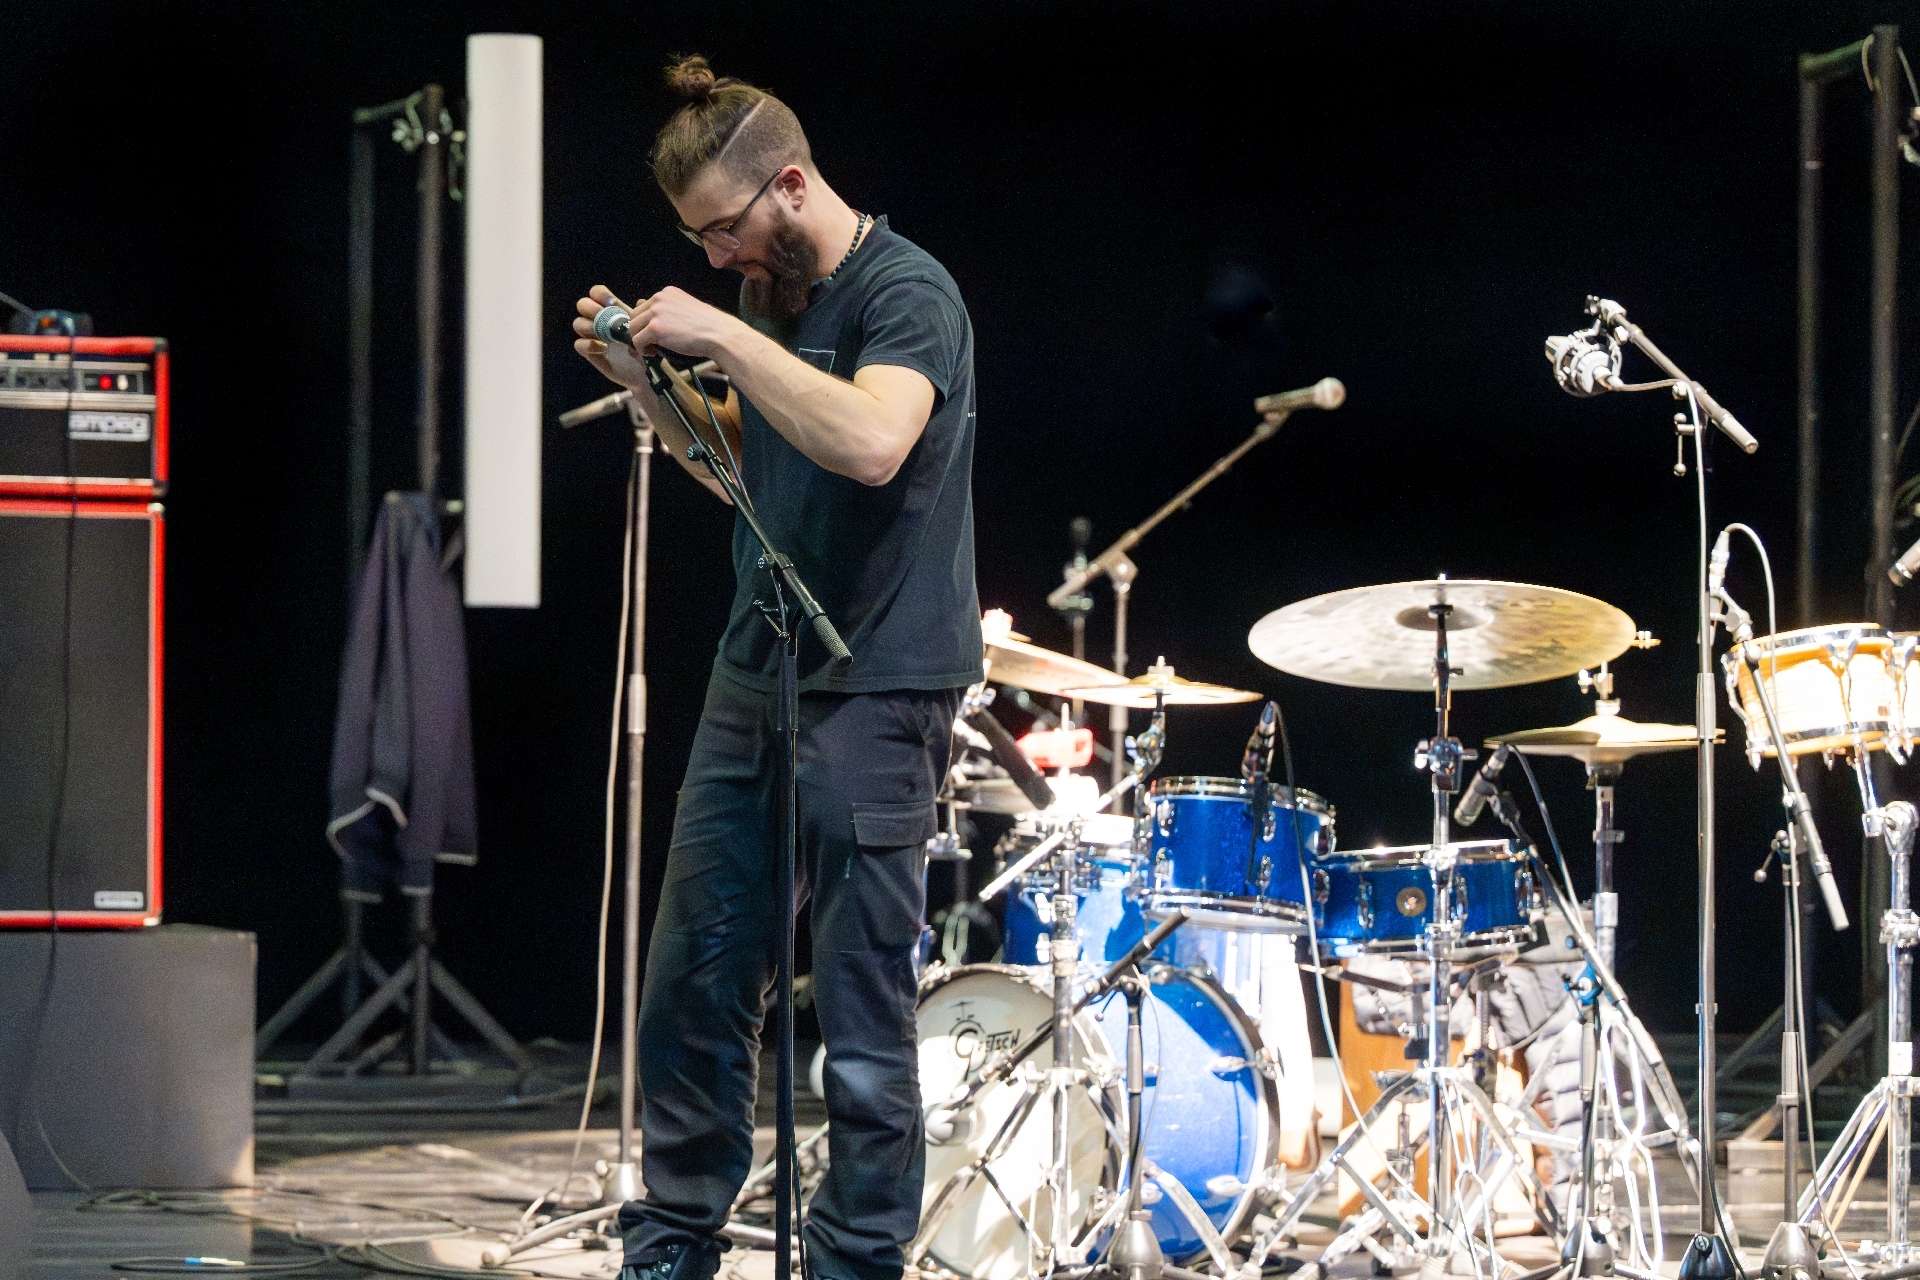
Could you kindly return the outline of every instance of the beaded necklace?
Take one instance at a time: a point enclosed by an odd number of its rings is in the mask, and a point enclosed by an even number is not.
[[[830,281],[838,275],[851,259],[862,240],[863,235],[872,221],[868,214],[859,213],[855,232],[848,250],[839,263],[825,279]]]

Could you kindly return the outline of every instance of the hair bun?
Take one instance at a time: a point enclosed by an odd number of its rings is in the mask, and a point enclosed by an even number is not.
[[[681,58],[666,69],[666,82],[673,92],[694,102],[704,102],[711,96],[716,84],[716,78],[706,59],[698,54]]]

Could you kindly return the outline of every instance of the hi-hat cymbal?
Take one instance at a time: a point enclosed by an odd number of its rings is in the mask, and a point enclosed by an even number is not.
[[[1439,603],[1451,607],[1446,620],[1449,663],[1457,672],[1450,684],[1458,690],[1501,688],[1567,676],[1620,655],[1634,640],[1634,623],[1624,612],[1599,600],[1557,588],[1499,581],[1438,579],[1358,587],[1292,603],[1259,619],[1248,634],[1254,656],[1282,671],[1343,686],[1402,691],[1426,691],[1434,687],[1435,623],[1429,609]]]
[[[1161,662],[1141,675],[1116,685],[1090,686],[1066,690],[1066,695],[1090,702],[1139,709],[1154,709],[1157,700],[1165,705],[1224,705],[1250,702],[1260,698],[1258,693],[1222,685],[1185,679]]]
[[[1107,668],[1045,648],[1010,630],[1010,618],[995,609],[982,618],[988,681],[1051,696],[1071,696],[1064,691],[1074,687],[1102,687],[1124,684],[1123,678]]]
[[[1589,765],[1617,765],[1640,755],[1695,749],[1700,740],[1696,726],[1689,724],[1645,723],[1633,721],[1617,714],[1596,714],[1570,725],[1519,731],[1487,739],[1488,747],[1510,746],[1527,755],[1575,758]],[[1714,731],[1716,743],[1725,736],[1718,730]]]

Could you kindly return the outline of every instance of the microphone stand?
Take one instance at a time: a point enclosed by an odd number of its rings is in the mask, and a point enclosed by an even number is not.
[[[1686,400],[1688,409],[1673,418],[1681,449],[1673,470],[1676,475],[1685,475],[1685,438],[1692,435],[1695,454],[1699,542],[1696,578],[1698,656],[1695,719],[1698,728],[1696,834],[1699,884],[1698,945],[1699,968],[1697,1129],[1702,1168],[1699,1227],[1689,1243],[1679,1267],[1680,1280],[1731,1280],[1739,1271],[1731,1239],[1720,1231],[1715,1173],[1716,1067],[1715,830],[1714,760],[1717,704],[1712,653],[1717,617],[1709,573],[1703,405],[1712,423],[1750,454],[1758,444],[1741,425],[1652,343],[1640,327],[1628,322],[1624,308],[1616,302],[1590,295],[1585,308],[1615,340],[1632,343],[1671,376],[1674,397]],[[1652,388],[1616,386],[1620,390]]]
[[[1289,415],[1289,410],[1265,414],[1249,436],[1139,524],[1125,532],[1083,568],[1067,577],[1045,600],[1050,609],[1063,610],[1093,582],[1103,575],[1111,579],[1115,595],[1113,672],[1124,677],[1127,663],[1127,623],[1130,592],[1138,571],[1128,554],[1146,535],[1228,471],[1251,449],[1274,435]],[[1125,741],[1128,723],[1127,708],[1116,704],[1110,708],[1111,760],[1110,786],[1118,784],[1125,771]]]
[[[851,662],[850,651],[800,576],[791,559],[776,548],[758,518],[739,476],[700,438],[662,371],[660,357],[644,358],[647,379],[655,394],[669,405],[689,437],[688,457],[702,464],[722,488],[761,549],[759,564],[772,576],[773,602],[755,601],[780,644],[777,728],[784,744],[783,832],[776,887],[781,925],[776,974],[777,1001],[775,1203],[776,1216],[774,1276],[790,1276],[797,1215],[797,1180],[794,1098],[794,889],[798,839],[798,779],[799,699],[798,692],[799,618],[804,618],[839,670]]]

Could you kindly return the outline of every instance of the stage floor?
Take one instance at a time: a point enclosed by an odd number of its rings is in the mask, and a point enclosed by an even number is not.
[[[361,1265],[323,1258],[313,1246],[381,1241],[382,1256],[365,1256],[396,1271],[416,1268],[479,1270],[482,1251],[512,1229],[528,1203],[558,1183],[569,1162],[578,1110],[549,1106],[534,1110],[497,1110],[453,1116],[403,1111],[375,1116],[261,1114],[259,1121],[256,1188],[246,1192],[157,1194],[145,1200],[125,1193],[104,1198],[79,1191],[34,1193],[33,1276],[54,1280],[102,1276],[116,1261],[202,1257],[269,1262],[314,1261],[297,1275],[320,1278],[366,1275]],[[519,1256],[504,1274],[605,1278],[619,1272],[618,1251],[555,1244]],[[1679,1165],[1669,1161],[1661,1176],[1668,1263],[1662,1270],[1670,1275],[1699,1214]],[[1747,1267],[1755,1266],[1777,1216],[1777,1205],[1747,1204],[1733,1207]],[[1862,1184],[1841,1234],[1882,1233],[1885,1183],[1875,1177]],[[577,1166],[583,1171],[615,1152],[614,1110],[596,1107]],[[1289,1259],[1309,1259],[1328,1238],[1335,1206],[1330,1195],[1311,1210]],[[1520,1268],[1543,1267],[1555,1258],[1551,1240],[1539,1236],[1502,1239],[1501,1251]],[[772,1280],[772,1252],[741,1249],[729,1256],[722,1280]],[[799,1103],[802,1134],[823,1119],[818,1101],[803,1093]],[[1367,1276],[1371,1261],[1363,1254],[1344,1262],[1336,1275]],[[758,1133],[761,1151],[771,1150],[771,1128]]]

